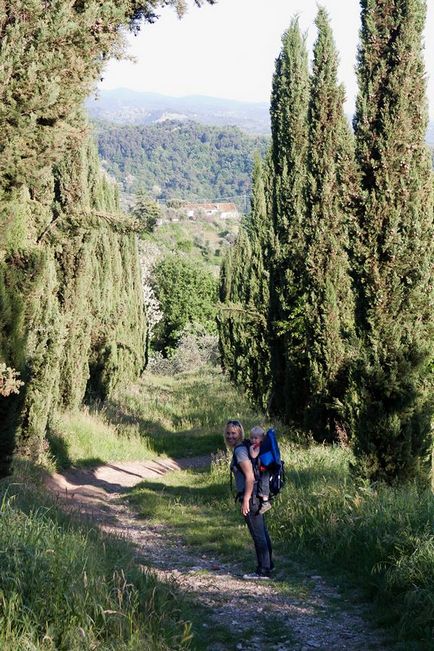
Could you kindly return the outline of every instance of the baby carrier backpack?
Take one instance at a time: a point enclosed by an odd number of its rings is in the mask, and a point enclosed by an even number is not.
[[[248,438],[239,443],[236,447],[241,446],[245,447],[252,463],[255,480],[259,479],[259,473],[266,470],[270,475],[270,496],[274,497],[280,492],[285,482],[284,462],[281,457],[275,430],[271,427],[267,432],[261,444],[259,457],[253,459],[250,454],[250,449],[251,443]],[[233,465],[239,468],[234,452],[233,457]],[[230,484],[232,492],[232,474],[230,471]]]
[[[261,444],[259,458],[259,471],[266,470],[270,473],[270,496],[276,496],[283,487],[285,480],[284,461],[282,460],[275,430],[274,428],[269,428]]]

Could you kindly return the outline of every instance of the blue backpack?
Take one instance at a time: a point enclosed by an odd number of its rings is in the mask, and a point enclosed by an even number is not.
[[[285,482],[285,477],[284,462],[281,458],[280,450],[277,440],[276,432],[274,428],[269,428],[261,444],[259,458],[260,465],[270,473],[270,492],[273,497],[278,494],[282,488]]]

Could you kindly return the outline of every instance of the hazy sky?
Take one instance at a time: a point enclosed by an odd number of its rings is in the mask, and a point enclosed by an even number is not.
[[[123,87],[178,96],[196,94],[250,101],[269,101],[274,61],[280,50],[282,34],[295,14],[299,16],[301,28],[307,32],[310,52],[315,38],[314,18],[317,11],[317,0],[219,0],[216,5],[196,8],[190,0],[190,8],[183,20],[178,20],[173,9],[160,10],[161,17],[155,24],[143,26],[138,36],[128,35],[129,53],[137,58],[137,63],[111,61],[107,66],[101,88]],[[340,56],[340,80],[344,83],[347,93],[347,112],[352,113],[357,89],[354,71],[360,19],[358,0],[322,0],[322,5],[328,10]],[[425,53],[430,107],[430,114],[434,118],[434,0],[428,0],[428,12]]]

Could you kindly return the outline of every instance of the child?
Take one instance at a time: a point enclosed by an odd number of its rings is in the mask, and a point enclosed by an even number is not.
[[[267,511],[272,508],[269,498],[270,490],[269,486],[270,480],[270,474],[266,467],[262,466],[260,463],[260,459],[257,460],[259,473],[258,484],[258,496],[260,499],[261,504],[258,513],[263,514]],[[250,456],[253,460],[259,457],[261,450],[261,444],[265,437],[265,430],[259,426],[255,426],[250,433],[250,437],[251,445],[249,451]]]

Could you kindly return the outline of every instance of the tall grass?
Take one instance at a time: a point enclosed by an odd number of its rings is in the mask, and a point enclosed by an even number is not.
[[[373,486],[353,478],[349,470],[351,451],[337,447],[296,445],[278,428],[287,465],[287,483],[268,517],[272,535],[281,554],[292,558],[295,554],[323,563],[334,575],[344,575],[373,598],[385,619],[403,639],[412,641],[407,648],[434,649],[434,498],[431,492],[423,492],[415,484],[393,488],[382,485]],[[235,390],[224,377],[212,370],[206,369],[197,374],[186,374],[170,377],[146,375],[140,383],[119,394],[99,412],[92,412],[88,432],[72,456],[77,459],[100,457],[107,427],[113,438],[125,436],[134,431],[145,454],[164,454],[180,457],[212,452],[223,447],[222,430],[227,418],[240,418],[247,430],[262,418],[249,408],[240,392]],[[183,472],[164,477],[158,482],[148,482],[134,490],[132,498],[144,515],[166,523],[181,533],[189,544],[244,562],[250,555],[249,540],[229,495],[227,459],[213,465],[210,473]],[[85,449],[85,442],[93,436],[96,447]],[[138,454],[133,445],[119,454]],[[103,420],[104,426],[99,436],[97,423]]]
[[[113,422],[135,422],[141,434],[149,440],[149,444],[155,453],[178,457],[185,457],[211,453],[222,447],[224,424],[228,418],[242,418],[246,426],[250,427],[257,423],[260,416],[253,410],[249,408],[241,393],[234,391],[229,382],[219,371],[211,367],[205,367],[196,373],[184,373],[171,377],[146,373],[141,382],[128,388],[114,398],[111,404]],[[106,406],[107,412],[110,413],[110,406]]]
[[[167,587],[159,583],[151,576],[140,572],[134,563],[131,551],[122,542],[106,538],[94,530],[76,524],[51,506],[34,507],[35,502],[44,502],[44,498],[15,487],[15,495],[11,495],[11,489],[3,492],[0,513],[0,648],[4,651],[35,649],[72,651],[94,649],[143,651],[160,651],[190,648],[190,630],[181,613],[182,600]]]
[[[422,491],[414,484],[394,488],[382,484],[374,486],[354,479],[349,472],[350,452],[339,448],[312,447],[307,449],[288,445],[285,450],[288,461],[288,482],[284,494],[277,504],[272,526],[273,535],[284,547],[319,557],[335,572],[349,572],[358,585],[363,587],[381,604],[387,604],[389,618],[399,627],[400,635],[434,641],[434,497],[431,491]]]
[[[150,442],[148,438],[140,434],[137,424],[133,422],[125,423],[114,423],[108,416],[104,407],[95,407],[91,410],[83,409],[59,415],[48,436],[51,454],[55,459],[58,468],[64,468],[71,465],[78,466],[93,465],[110,461],[123,461],[148,459],[155,455]]]
[[[221,373],[212,367],[206,367],[195,373],[185,373],[170,377],[146,373],[138,383],[120,389],[112,398],[102,405],[94,405],[90,408],[60,414],[51,429],[49,436],[50,451],[58,468],[92,465],[112,461],[142,460],[160,456],[185,457],[212,453],[221,446],[224,423],[226,419],[244,417],[247,427],[258,423],[259,415],[247,406],[242,396],[231,388],[229,383]]]

